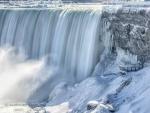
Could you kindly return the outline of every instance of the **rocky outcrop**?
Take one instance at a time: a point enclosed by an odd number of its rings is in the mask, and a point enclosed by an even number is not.
[[[90,101],[87,103],[87,109],[88,111],[86,113],[89,113],[90,112],[90,113],[112,113],[112,112],[115,112],[115,110],[114,107],[111,104],[108,104],[108,103],[102,103],[102,102],[98,102],[98,101]],[[90,110],[90,111],[89,111]],[[92,111],[92,112],[91,112]]]
[[[125,66],[119,66],[121,71],[130,72],[134,72],[139,70],[143,68],[143,64],[139,63],[140,64],[137,64],[129,66],[123,67]]]
[[[117,12],[113,13],[106,10],[107,11],[103,11],[102,18],[105,22],[106,21],[110,23],[110,26],[108,30],[111,32],[113,40],[114,41],[113,44],[112,48],[119,47],[124,50],[127,51],[128,51],[132,54],[137,55],[139,61],[143,63],[144,62],[150,59],[150,55],[149,57],[150,51],[150,10],[149,10],[145,7],[133,8],[135,7],[127,7],[123,6],[125,7],[120,8]]]
[[[99,102],[97,101],[89,101],[87,104],[87,110],[93,110],[98,106]]]

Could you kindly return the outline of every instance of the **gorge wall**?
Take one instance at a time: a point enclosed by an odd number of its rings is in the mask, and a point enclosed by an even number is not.
[[[150,13],[149,8],[123,7],[118,10],[117,13],[110,13],[106,11],[103,12],[102,18],[110,23],[110,26],[108,30],[111,32],[113,40],[114,40],[114,46],[112,47],[116,47],[117,46],[127,51],[128,50],[131,54],[136,55],[138,56],[138,60],[142,62],[146,60],[149,60],[150,40]]]

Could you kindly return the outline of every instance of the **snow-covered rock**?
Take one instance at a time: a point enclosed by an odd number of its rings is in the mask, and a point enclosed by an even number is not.
[[[89,101],[87,104],[87,110],[93,110],[98,106],[99,102],[97,101],[92,100],[94,101]]]

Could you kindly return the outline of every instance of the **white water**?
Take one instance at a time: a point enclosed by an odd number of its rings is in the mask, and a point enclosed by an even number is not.
[[[94,69],[99,60],[100,50],[99,48],[102,43],[100,40],[100,30],[101,8],[93,9],[84,9],[73,9],[61,9],[39,10],[0,10],[0,46],[4,48],[10,48],[14,47],[15,51],[10,53],[8,49],[1,49],[0,52],[0,77],[1,75],[0,84],[0,103],[16,103],[21,102],[38,103],[48,99],[50,93],[54,86],[60,82],[64,81],[71,84],[81,81],[90,76],[91,76]]]
[[[19,103],[25,103],[36,90],[44,83],[49,79],[54,72],[54,70],[55,69],[51,68],[48,70],[45,66],[45,61],[43,60],[39,61],[27,60],[21,54],[17,54],[11,49],[0,49],[0,85],[0,92],[1,90],[0,97],[0,104],[4,104]],[[44,78],[43,76],[44,74]]]
[[[63,67],[67,74],[73,77],[72,79],[79,81],[83,79],[88,76],[92,72],[93,68],[97,61],[98,54],[98,50],[97,45],[99,36],[98,31],[101,12],[100,10],[73,10],[67,9],[67,10],[33,11],[1,11],[1,27],[0,25],[1,31],[1,46],[10,45],[17,47],[15,48],[23,49],[27,55],[31,58],[36,59],[40,58],[44,56],[49,56],[49,61],[52,65],[56,65],[62,68]]]

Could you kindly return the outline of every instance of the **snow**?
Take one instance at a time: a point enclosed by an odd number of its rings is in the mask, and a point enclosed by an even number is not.
[[[65,102],[58,105],[52,106],[47,106],[46,108],[46,112],[49,113],[67,113],[71,111],[71,109],[69,107],[69,103],[67,102]]]
[[[131,76],[133,76],[133,80],[132,82],[129,86],[125,88],[119,96],[119,97],[127,99],[126,100],[126,102],[122,105],[120,109],[117,113],[147,113],[149,112],[150,98],[149,99],[150,93],[150,87],[149,83],[150,79],[149,75],[150,71],[150,67],[149,66],[140,71],[136,73],[131,73],[130,77]]]
[[[66,89],[70,91],[62,92],[65,90],[60,91],[56,90],[57,88],[60,89],[60,86],[64,86],[64,83],[61,83],[59,87],[55,88],[55,90],[53,93],[55,92],[59,92],[60,93],[55,93],[55,96],[61,98],[53,98],[44,108],[47,113],[60,113],[77,112],[77,108],[79,113],[85,112],[86,113],[103,113],[102,111],[104,110],[104,113],[110,112],[108,110],[113,108],[112,105],[102,104],[105,103],[105,98],[106,98],[108,94],[114,94],[118,88],[124,80],[124,77],[119,77],[119,75],[116,79],[109,81],[105,78],[103,81],[102,78],[96,79],[98,78],[89,78],[85,80],[79,84],[77,84],[71,88]],[[132,82],[127,86],[118,94],[116,103],[117,102],[122,101],[123,98],[125,102],[121,104],[119,110],[115,113],[148,113],[149,109],[150,99],[148,98],[150,95],[150,89],[149,80],[150,82],[149,74],[150,70],[149,67],[147,67],[137,72],[132,72],[127,75],[132,77]],[[0,109],[1,113],[8,113],[8,111],[18,113],[17,109],[21,110],[21,113],[26,113],[26,111],[30,111],[30,113],[35,113],[34,109],[27,106],[21,105],[19,106],[15,105],[13,106],[6,106],[0,107]],[[90,103],[98,104],[97,108],[91,111],[86,111],[87,105]]]
[[[35,113],[33,109],[26,105],[27,106],[22,105],[18,105],[16,106],[0,106],[0,113],[27,113],[27,112],[31,113]]]

